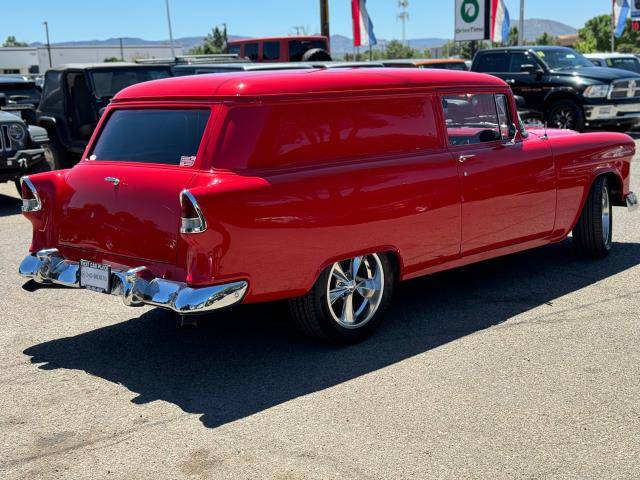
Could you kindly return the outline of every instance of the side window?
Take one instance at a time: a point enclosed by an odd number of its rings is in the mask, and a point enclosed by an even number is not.
[[[531,56],[523,52],[514,52],[509,55],[509,72],[514,73],[522,73],[522,65],[532,64],[536,65],[538,63]]]
[[[53,112],[62,114],[64,109],[63,106],[62,76],[62,72],[51,70],[45,74],[45,79],[40,106],[40,110],[49,112]]]
[[[263,60],[280,60],[280,42],[276,41],[270,41],[268,42],[264,42],[263,47]]]
[[[443,97],[442,104],[449,142],[453,145],[462,145],[494,142],[502,138],[494,94],[483,94],[463,94],[447,95]]]
[[[258,59],[258,43],[248,43],[244,45],[244,57],[246,57],[253,61],[257,61]]]
[[[501,135],[503,140],[509,140],[509,126],[513,123],[510,118],[509,106],[507,96],[503,94],[498,94],[495,96]]]
[[[487,53],[485,54],[481,54],[473,66],[473,70],[477,72],[509,72],[509,56],[505,53]]]
[[[240,45],[230,45],[227,50],[229,54],[241,55],[240,54]]]

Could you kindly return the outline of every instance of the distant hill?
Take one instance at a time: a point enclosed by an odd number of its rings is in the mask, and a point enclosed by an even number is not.
[[[556,21],[544,19],[526,19],[524,31],[526,41],[533,41],[545,32],[553,36],[572,34],[577,33],[577,29],[568,25]],[[331,42],[332,53],[337,57],[342,57],[345,53],[353,51],[353,40],[345,35],[331,35]],[[450,39],[431,37],[423,37],[425,38],[408,39],[408,44],[413,48],[421,50],[445,44]],[[57,45],[119,45],[120,38],[110,38],[103,40],[73,41],[55,43]],[[182,46],[184,53],[203,42],[205,36],[193,36],[173,39],[175,43]],[[135,37],[123,37],[123,45],[167,45],[169,40],[147,40]],[[233,40],[251,37],[239,35],[229,35],[229,39]],[[378,48],[390,40],[378,39]],[[517,18],[513,18],[511,26],[517,26]],[[41,46],[42,42],[33,42],[30,46]]]

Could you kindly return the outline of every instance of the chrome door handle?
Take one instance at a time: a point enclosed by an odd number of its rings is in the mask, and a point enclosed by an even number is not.
[[[464,163],[467,160],[472,158],[476,156],[477,155],[472,154],[470,155],[460,155],[459,157],[459,161],[460,163]]]
[[[121,180],[115,177],[106,177],[103,179],[107,182],[112,183],[114,186],[118,186]]]

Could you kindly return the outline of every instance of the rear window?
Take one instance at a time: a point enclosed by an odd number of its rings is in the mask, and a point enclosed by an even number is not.
[[[123,161],[189,166],[193,165],[210,113],[210,110],[116,110],[109,117],[93,149],[90,160]]]
[[[165,78],[170,76],[168,69],[134,69],[104,70],[100,69],[90,73],[91,80],[93,85],[94,95],[98,98],[112,97],[121,90],[129,86],[139,83],[147,81]]]

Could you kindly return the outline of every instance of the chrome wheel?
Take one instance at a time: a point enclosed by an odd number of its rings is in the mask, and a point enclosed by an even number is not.
[[[604,243],[608,246],[611,242],[611,210],[609,194],[607,186],[605,182],[602,189],[602,201],[601,199],[602,211],[601,213],[602,217],[602,234]]]
[[[575,129],[576,125],[576,120],[575,115],[572,109],[562,107],[554,110],[551,116],[551,125],[556,128],[563,129]]]
[[[355,329],[363,326],[374,316],[380,305],[384,289],[384,271],[379,256],[375,254],[361,256],[348,260],[334,263],[330,270],[327,287],[327,294],[326,298],[331,315],[334,321],[344,328]]]

